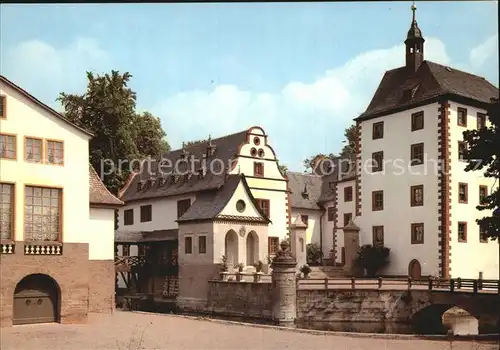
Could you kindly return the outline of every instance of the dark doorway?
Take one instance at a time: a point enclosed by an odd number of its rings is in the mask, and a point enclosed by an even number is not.
[[[60,294],[59,287],[55,281],[49,276],[42,274],[34,274],[24,277],[17,285],[14,293],[13,314],[13,325],[41,323],[59,322],[59,308]]]

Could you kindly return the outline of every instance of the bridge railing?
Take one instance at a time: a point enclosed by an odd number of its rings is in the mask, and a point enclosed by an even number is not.
[[[365,290],[420,290],[458,292],[464,292],[477,293],[481,292],[490,293],[500,293],[500,284],[499,280],[463,279],[459,278],[453,279],[445,279],[431,278],[427,279],[377,278],[326,278],[322,279],[308,278],[297,278],[297,288],[303,290],[313,290],[317,289],[330,290],[343,290],[347,289],[352,290],[358,289]]]

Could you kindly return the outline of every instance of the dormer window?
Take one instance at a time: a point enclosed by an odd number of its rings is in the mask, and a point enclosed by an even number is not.
[[[153,178],[151,178],[147,180],[147,185],[146,183],[147,189],[154,187],[152,186],[154,186],[155,179]]]
[[[304,184],[304,188],[302,192],[302,197],[305,199],[309,199],[309,195],[307,187],[307,184]]]
[[[199,174],[198,172],[198,176],[199,178],[203,178],[205,177],[207,173],[207,169],[206,166],[203,165],[200,169]]]
[[[209,134],[207,149],[206,155],[209,157],[214,155],[215,154],[216,148],[214,144],[213,145],[211,137]]]
[[[410,98],[413,99],[415,97],[417,90],[418,92],[419,85],[417,85],[411,89],[411,94]],[[418,50],[417,48],[417,52],[419,52]]]
[[[137,191],[141,191],[143,189],[144,183],[142,180],[138,182],[137,185]]]
[[[167,178],[165,177],[160,177],[158,180],[158,187],[164,186],[166,183]]]

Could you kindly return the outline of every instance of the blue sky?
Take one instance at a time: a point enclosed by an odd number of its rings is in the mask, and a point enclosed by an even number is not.
[[[46,5],[0,5],[0,25],[1,73],[59,111],[61,106],[55,101],[60,91],[82,93],[86,85],[85,71],[108,72],[113,68],[133,74],[131,86],[138,94],[138,109],[150,111],[160,118],[170,143],[176,149],[184,141],[220,136],[245,129],[253,125],[263,125],[280,160],[292,170],[300,170],[303,158],[321,152],[338,152],[341,148],[344,128],[367,107],[384,71],[404,64],[403,42],[411,21],[410,2],[335,3],[102,4]],[[427,59],[484,76],[498,87],[498,2],[417,2],[417,21],[426,39],[425,54]]]

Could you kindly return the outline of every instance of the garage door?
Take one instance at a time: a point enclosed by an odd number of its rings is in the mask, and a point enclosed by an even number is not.
[[[57,285],[50,276],[36,274],[25,277],[16,287],[14,295],[13,312],[13,324],[18,325],[22,324],[45,323],[58,321],[58,304],[59,298]]]

